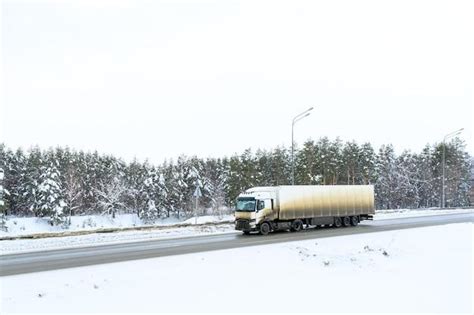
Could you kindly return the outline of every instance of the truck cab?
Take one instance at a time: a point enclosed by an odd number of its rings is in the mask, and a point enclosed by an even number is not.
[[[258,231],[261,224],[266,221],[271,221],[277,219],[277,214],[275,200],[275,187],[255,187],[244,192],[239,195],[236,201],[235,214],[235,229],[240,230],[247,234],[253,231]]]

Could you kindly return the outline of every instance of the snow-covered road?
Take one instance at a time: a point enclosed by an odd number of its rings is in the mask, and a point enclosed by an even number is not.
[[[473,223],[463,223],[430,227],[398,230],[274,244],[108,264],[3,277],[0,313],[31,312],[55,313],[60,312],[233,312],[377,312],[463,312],[472,314],[473,278]]]

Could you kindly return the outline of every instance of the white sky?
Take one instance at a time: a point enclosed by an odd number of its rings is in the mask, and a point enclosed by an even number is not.
[[[418,151],[427,143],[439,142],[449,132],[465,127],[461,136],[467,143],[469,152],[473,155],[474,27],[474,6],[472,1],[205,1],[2,1],[2,97],[0,105],[0,140],[13,148],[38,144],[43,148],[59,145],[114,154],[128,160],[134,157],[160,162],[166,158],[175,158],[180,154],[217,157],[241,152],[246,148],[270,148],[291,142],[291,119],[310,106],[315,106],[312,115],[296,124],[294,139],[300,143],[309,138],[340,137],[344,140],[369,141],[377,148],[383,143],[393,143],[399,153],[403,148]]]

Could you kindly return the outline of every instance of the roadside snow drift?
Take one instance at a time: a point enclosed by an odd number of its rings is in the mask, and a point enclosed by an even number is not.
[[[40,233],[59,233],[81,231],[89,231],[107,228],[135,228],[149,226],[147,227],[155,226],[156,228],[165,227],[171,227],[174,225],[187,225],[226,222],[233,220],[233,215],[213,216],[200,216],[196,218],[191,218],[184,221],[176,218],[169,218],[158,220],[153,224],[148,224],[144,222],[135,214],[117,214],[115,218],[108,216],[95,215],[81,216],[71,216],[71,225],[67,227],[61,226],[50,226],[48,218],[26,217],[7,217],[6,226],[7,232],[0,230],[0,237],[5,236],[15,236],[28,235]]]
[[[472,313],[472,301],[473,227],[471,223],[462,223],[442,226],[338,237],[192,254],[28,274],[2,277],[1,312],[143,312],[339,312],[463,312]]]

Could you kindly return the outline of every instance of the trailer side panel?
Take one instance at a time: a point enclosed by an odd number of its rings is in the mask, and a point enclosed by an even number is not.
[[[279,220],[291,220],[299,218],[327,217],[332,216],[349,216],[365,214],[374,214],[375,209],[374,202],[374,187],[371,185],[322,185],[318,186],[280,186],[278,192]]]

